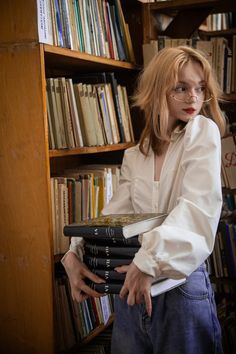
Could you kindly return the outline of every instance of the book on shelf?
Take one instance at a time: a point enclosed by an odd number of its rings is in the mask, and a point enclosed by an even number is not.
[[[107,144],[112,144],[114,143],[112,129],[109,113],[107,100],[104,85],[97,85],[96,88],[99,102],[99,106],[100,108],[105,131]]]
[[[55,83],[56,83],[55,79],[51,78],[47,78],[49,79],[46,79],[46,91],[48,98],[48,110],[50,111],[50,115],[47,117],[51,119],[51,123],[48,128],[52,128],[52,132],[49,133],[53,135],[55,144],[55,148],[61,149],[67,147],[66,142],[65,132],[64,128],[64,124],[61,110],[59,109],[58,102],[58,91],[56,94],[56,87]]]
[[[87,238],[95,238],[104,237],[105,234],[108,239],[113,237],[122,238],[129,238],[134,236],[148,231],[160,225],[164,220],[167,214],[155,213],[139,213],[135,214],[115,214],[103,215],[96,218],[83,221],[79,223],[75,223],[68,225],[64,226],[64,236],[77,236]]]
[[[222,147],[222,165],[223,171],[224,185],[228,188],[232,189],[236,188],[236,136],[232,135],[230,135],[225,137],[221,139]]]
[[[69,107],[72,121],[74,136],[75,141],[75,145],[78,147],[83,147],[84,143],[83,142],[83,137],[82,133],[80,120],[77,106],[76,102],[75,91],[74,93],[73,83],[71,78],[67,78],[66,80],[66,84],[68,95]]]
[[[38,28],[39,42],[53,45],[53,35],[52,16],[50,2],[50,0],[37,0],[37,8],[38,24]]]
[[[67,146],[69,148],[74,148],[75,146],[75,142],[73,128],[71,113],[70,114],[69,100],[68,93],[66,85],[66,81],[65,77],[59,77],[58,79],[58,83],[60,92],[61,104],[63,119],[64,123],[65,131]]]
[[[105,132],[102,120],[101,114],[98,103],[96,88],[92,85],[88,84],[87,87],[89,102],[92,116],[94,117],[94,129],[96,136],[96,144],[99,146],[104,145],[106,140],[105,136]]]
[[[186,278],[177,279],[173,279],[167,278],[161,277],[163,278],[155,279],[151,287],[151,296],[153,297],[159,295],[163,293],[171,290],[185,283],[186,282]],[[115,282],[103,283],[98,283],[90,282],[89,285],[92,289],[98,292],[106,294],[119,294],[120,291],[123,285],[123,283],[121,282],[117,282],[113,281]]]

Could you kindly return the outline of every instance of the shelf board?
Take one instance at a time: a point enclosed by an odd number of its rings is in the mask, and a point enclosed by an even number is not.
[[[183,0],[172,0],[174,1],[169,1],[157,2],[149,4],[151,10],[153,11],[168,10],[172,11],[175,10],[179,10],[195,8],[206,8],[204,7],[212,8],[213,13],[222,12],[234,11],[236,7],[236,2],[233,0],[223,0],[225,1],[217,0],[187,0],[189,1]]]
[[[225,102],[227,103],[236,101],[236,94],[232,93],[234,94],[223,94],[221,98],[223,100],[223,104]]]
[[[83,339],[81,344],[84,345],[88,343],[96,337],[101,333],[108,327],[113,323],[114,319],[114,315],[111,315],[107,323],[105,324],[101,324],[97,327],[91,332],[90,333],[85,339]]]
[[[53,70],[54,69],[58,69],[65,68],[69,66],[73,69],[77,69],[79,71],[90,71],[113,70],[115,71],[120,70],[139,70],[140,68],[136,65],[132,63],[115,60],[80,52],[65,48],[58,47],[50,45],[44,44],[43,46],[45,58],[46,66]]]
[[[76,148],[72,149],[50,150],[49,151],[49,156],[50,158],[55,157],[62,157],[74,155],[79,155],[90,154],[107,152],[114,151],[124,150],[135,145],[135,143],[120,143],[122,144],[107,145],[103,146],[85,147]]]
[[[234,35],[236,35],[236,28],[231,28],[231,29],[215,31],[209,31],[199,30],[198,32],[200,37],[222,37],[220,36],[226,37]]]

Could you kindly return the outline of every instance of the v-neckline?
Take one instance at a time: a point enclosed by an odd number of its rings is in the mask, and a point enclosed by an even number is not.
[[[168,154],[168,153],[171,143],[169,143],[164,155],[160,170],[159,177],[158,175],[159,179],[156,178],[156,155],[157,154],[153,153],[153,164],[154,168],[153,173],[154,171],[153,176],[154,182],[160,182],[162,174],[163,168],[165,164],[166,158]]]

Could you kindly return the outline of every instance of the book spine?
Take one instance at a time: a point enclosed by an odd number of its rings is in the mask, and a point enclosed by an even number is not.
[[[122,247],[114,246],[116,247],[106,246],[108,245],[101,246],[94,244],[89,243],[85,243],[84,248],[86,254],[95,255],[93,256],[109,257],[113,257],[113,256],[125,258],[133,258],[135,254],[139,249],[139,247]]]
[[[118,273],[117,271],[113,270],[100,269],[92,268],[91,271],[95,274],[104,279],[108,282],[116,281],[123,282],[125,279],[126,273]]]
[[[65,226],[64,231],[64,235],[67,236],[77,236],[90,239],[93,238],[97,238],[99,239],[100,237],[110,239],[115,237],[120,238],[124,238],[122,230],[122,228],[118,227],[108,227],[110,226],[104,227],[95,227],[97,228],[91,227],[87,227],[81,226],[83,227],[76,226],[74,227],[73,228],[71,224],[69,227]]]
[[[113,269],[116,267],[125,265],[129,265],[132,261],[132,259],[127,259],[109,258],[91,257],[93,256],[84,255],[84,263],[90,268],[98,268]]]
[[[94,290],[100,293],[109,294],[119,294],[119,293],[121,289],[123,284],[121,283],[104,283],[100,284],[94,283],[90,283],[89,286]]]

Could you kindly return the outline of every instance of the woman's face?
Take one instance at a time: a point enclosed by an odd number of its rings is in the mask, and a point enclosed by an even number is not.
[[[188,122],[191,118],[199,114],[203,104],[203,102],[206,98],[205,94],[206,84],[204,78],[203,71],[199,63],[189,61],[191,62],[186,63],[179,72],[178,81],[175,87],[173,87],[167,97],[168,106],[169,110],[169,120],[170,128],[174,126],[176,121],[179,120],[184,122]]]

